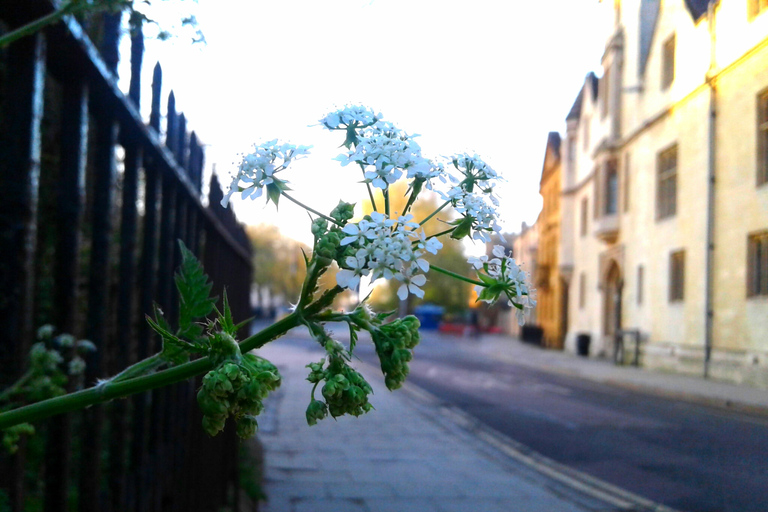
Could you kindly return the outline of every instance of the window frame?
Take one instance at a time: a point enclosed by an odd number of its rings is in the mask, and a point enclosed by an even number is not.
[[[611,65],[607,64],[604,69],[603,77],[601,77],[599,85],[600,85],[600,116],[601,120],[605,119],[608,115],[610,110],[610,79]]]
[[[668,301],[671,303],[684,301],[685,295],[685,249],[672,251],[669,256],[669,286]]]
[[[674,32],[664,40],[661,47],[661,63],[662,67],[661,72],[661,90],[668,90],[674,82],[675,77],[676,35]]]
[[[677,212],[677,174],[679,148],[677,142],[662,150],[657,153],[656,162],[656,220],[659,221],[675,216]],[[673,161],[675,165],[666,164],[665,159]],[[674,156],[673,160],[669,157]]]
[[[588,197],[584,196],[581,201],[581,213],[580,211],[581,223],[580,236],[585,237],[588,232],[588,214],[589,208],[588,201]]]
[[[768,181],[768,87],[757,94],[757,121],[756,125],[757,147],[756,178],[757,186],[765,185]]]
[[[637,305],[642,305],[644,298],[644,265],[638,265],[637,270],[637,284],[636,301]]]
[[[586,274],[582,271],[579,276],[579,309],[584,309],[586,304]]]
[[[623,189],[623,203],[622,208],[624,213],[628,213],[630,203],[629,199],[630,193],[630,182],[631,160],[631,156],[630,152],[626,152],[624,159],[624,169],[623,178],[624,180],[621,188]]]
[[[768,297],[768,230],[764,230],[748,234],[747,239],[747,281],[746,286],[747,298],[753,298]]]
[[[604,216],[617,215],[619,212],[619,196],[620,190],[619,183],[618,162],[616,158],[611,158],[605,161],[605,171],[603,174],[603,199],[602,212]],[[613,189],[611,186],[611,180],[613,176]],[[610,210],[613,206],[613,211]]]

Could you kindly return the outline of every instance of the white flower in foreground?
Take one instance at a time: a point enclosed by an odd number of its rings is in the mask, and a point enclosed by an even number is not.
[[[411,215],[401,216],[395,220],[381,213],[376,212],[357,223],[348,223],[343,230],[346,235],[341,244],[351,246],[357,249],[354,257],[350,256],[345,259],[336,279],[339,286],[346,288],[355,288],[361,276],[371,276],[372,281],[381,278],[398,280],[401,284],[397,294],[402,298],[410,294],[423,298],[424,292],[419,288],[426,283],[425,275],[430,269],[428,261],[423,257],[427,251],[436,254],[442,244],[434,238],[428,240]]]
[[[342,129],[352,126],[369,126],[375,123],[382,118],[381,113],[375,114],[370,108],[359,105],[348,105],[343,108],[331,113],[320,119],[320,123],[326,128],[330,130]]]
[[[388,123],[378,122],[374,125],[361,132],[357,137],[354,148],[335,158],[344,166],[354,162],[359,164],[364,170],[365,179],[376,188],[385,189],[402,177],[404,170],[410,174],[412,169],[417,173],[429,173],[431,166],[428,160],[421,156],[421,148],[414,139],[415,135],[409,135]]]
[[[308,154],[311,146],[298,146],[286,143],[279,143],[276,139],[259,145],[255,145],[252,153],[244,155],[237,172],[233,177],[229,189],[221,201],[221,205],[226,208],[233,194],[240,191],[243,199],[249,198],[255,199],[261,196],[264,188],[276,182],[284,186],[287,182],[283,180],[279,180],[273,175],[283,170],[294,160]]]

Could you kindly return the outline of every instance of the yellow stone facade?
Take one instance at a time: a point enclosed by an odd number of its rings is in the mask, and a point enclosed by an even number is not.
[[[577,335],[590,335],[590,355],[614,356],[616,332],[636,330],[641,334],[643,366],[768,387],[768,295],[747,296],[749,236],[768,231],[768,183],[759,184],[759,98],[768,91],[768,10],[749,11],[750,0],[729,2],[628,0],[602,3],[607,44],[601,60],[602,77],[589,74],[569,116],[562,145],[561,228],[559,263],[567,304],[566,350],[574,351]],[[539,315],[546,307],[539,292]]]
[[[548,137],[540,185],[540,193],[543,199],[543,207],[536,223],[539,234],[536,271],[533,279],[537,294],[538,305],[537,309],[538,323],[543,330],[543,345],[548,348],[563,349],[564,323],[566,319],[562,307],[563,286],[559,270],[560,216],[561,171],[560,150],[561,138],[557,132],[551,132]]]

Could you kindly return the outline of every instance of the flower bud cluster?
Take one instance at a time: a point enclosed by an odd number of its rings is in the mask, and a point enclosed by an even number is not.
[[[237,423],[237,435],[242,438],[250,437],[255,433],[257,426],[256,417],[263,409],[263,400],[269,392],[280,386],[280,377],[277,368],[268,361],[251,354],[244,354],[239,362],[227,361],[207,373],[197,396],[197,400],[203,414],[202,428],[212,437],[223,430],[227,417],[232,416]]]
[[[314,425],[329,414],[334,418],[346,414],[358,416],[373,409],[368,400],[368,396],[373,390],[361,374],[348,365],[344,357],[345,352],[344,347],[338,342],[328,337],[324,340],[327,356],[317,363],[311,363],[306,366],[311,370],[307,380],[317,386],[324,382],[321,389],[323,400],[316,400],[313,395],[306,412],[306,418],[309,425]]]
[[[385,384],[389,390],[395,390],[402,386],[409,372],[408,362],[412,360],[413,350],[420,340],[419,330],[420,322],[415,316],[407,316],[371,330],[371,334],[385,379]]]

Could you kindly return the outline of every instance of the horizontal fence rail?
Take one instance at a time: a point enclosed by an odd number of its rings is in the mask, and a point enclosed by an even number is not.
[[[154,68],[150,118],[146,124],[139,114],[143,41],[140,31],[131,33],[131,82],[127,96],[117,87],[118,44],[122,22],[118,14],[105,14],[88,21],[89,33],[71,16],[0,51],[0,389],[23,374],[37,327],[51,323],[57,330],[92,340],[98,350],[87,357],[84,383],[89,386],[162,348],[144,320],[156,301],[174,324],[178,302],[172,277],[180,259],[179,239],[203,262],[219,297],[226,288],[236,321],[250,317],[251,252],[246,234],[231,212],[220,207],[222,192],[216,177],[212,177],[207,208],[201,200],[205,153],[196,133],[187,134],[185,114],[177,113],[173,91],[168,95],[164,127],[161,112],[162,71],[159,64]],[[238,442],[231,429],[213,439],[203,433],[195,400],[199,379],[72,414],[62,415],[36,425],[37,434],[21,442],[17,454],[0,458],[0,509],[62,511],[209,511],[238,506]],[[12,30],[54,10],[50,0],[0,0],[0,31]],[[99,34],[95,44],[88,33]]]

